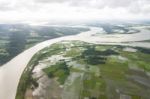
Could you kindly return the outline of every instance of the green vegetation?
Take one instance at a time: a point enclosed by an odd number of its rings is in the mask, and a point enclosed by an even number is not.
[[[55,65],[49,66],[51,67],[45,68],[43,71],[49,76],[47,77],[53,78],[54,77],[58,77],[58,82],[59,80],[60,84],[64,84],[65,81],[68,76],[69,76],[70,72],[70,71],[66,63],[67,62],[62,61],[60,62]]]
[[[50,80],[56,80],[57,84],[63,86],[59,94],[65,99],[87,99],[120,99],[120,97],[130,97],[130,99],[148,99],[150,96],[150,88],[149,84],[150,80],[148,75],[146,74],[150,72],[150,58],[149,49],[136,47],[130,47],[137,50],[134,52],[130,51],[125,51],[126,46],[106,45],[101,45],[91,44],[83,42],[77,41],[63,41],[65,42],[60,42],[52,45],[42,50],[36,55],[32,59],[27,68],[30,70],[25,69],[24,73],[22,75],[18,88],[17,94],[18,96],[22,95],[22,98],[25,93],[26,87],[31,88],[31,85],[36,86],[32,89],[36,89],[38,86],[36,79],[32,79],[33,71],[34,67],[39,66],[39,61],[47,66],[41,69],[48,78]],[[59,55],[64,58],[59,60],[56,59],[60,57],[53,58],[54,61],[48,59],[53,56],[56,56]],[[18,99],[24,99],[19,97]],[[31,68],[28,67],[33,67]]]
[[[14,32],[13,31],[9,38],[10,43],[8,44],[7,51],[9,54],[9,58],[11,58],[15,56],[24,50],[25,47],[27,34],[17,31]]]
[[[95,46],[87,46],[87,50],[86,50],[83,52],[81,57],[84,58],[87,63],[92,65],[103,64],[104,64],[106,60],[106,56],[113,55],[118,55],[118,53],[110,49],[108,49],[104,51],[99,51],[95,50]]]
[[[142,41],[136,41],[139,42],[150,42],[150,40],[144,40]]]
[[[84,75],[83,82],[83,89],[81,93],[81,99],[84,99],[84,97],[90,97],[92,99],[98,99],[102,97],[100,96],[106,97],[106,94],[104,93],[106,90],[106,84],[103,78],[99,77],[96,76],[92,74],[87,73]]]
[[[90,30],[88,28],[72,27],[65,27],[45,26],[31,26],[23,24],[0,24],[0,50],[4,50],[6,52],[0,51],[0,65],[1,65],[12,59],[14,57],[26,49],[27,49],[41,42],[46,40],[51,39],[58,37],[69,35],[72,35],[77,34],[83,31],[86,31]]]
[[[79,56],[80,54],[81,53],[79,48],[70,48],[72,49],[68,49],[70,50],[66,52],[66,58],[67,56],[72,57]]]
[[[150,50],[148,48],[144,48],[136,47],[136,49],[137,49],[141,52],[146,54],[150,54]]]
[[[0,49],[0,63],[4,63],[7,59],[9,55],[9,53],[4,49]]]
[[[27,88],[31,88],[31,85],[33,87],[34,85],[35,88],[38,87],[38,83],[35,81],[37,80],[31,77],[32,73],[32,71],[37,64],[38,64],[38,60],[42,59],[41,58],[41,53],[40,52],[35,55],[33,57],[30,62],[29,62],[27,67],[25,69],[21,77],[17,90],[16,99],[24,99],[25,91],[26,93]]]
[[[130,24],[124,24],[124,26],[121,26],[108,23],[92,23],[94,24],[89,24],[89,26],[99,27],[103,28],[106,33],[111,34],[117,33],[128,34],[137,33],[141,31],[136,29],[131,28],[133,24],[132,25]],[[134,24],[134,26],[138,26],[136,25]]]

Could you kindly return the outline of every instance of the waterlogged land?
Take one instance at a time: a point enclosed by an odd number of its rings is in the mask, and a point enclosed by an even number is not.
[[[93,27],[89,27],[90,29],[90,31],[85,32],[81,32],[81,33],[77,35],[61,37],[54,39],[45,41],[38,44],[36,46],[32,47],[25,51],[20,54],[6,64],[0,67],[0,80],[1,78],[0,86],[1,90],[0,91],[0,98],[3,99],[15,99],[15,97],[19,80],[23,71],[35,53],[36,53],[40,50],[50,45],[63,40],[78,40],[95,44],[104,44],[109,45],[107,44],[115,45],[134,46],[136,46],[150,48],[150,46],[149,42],[144,42],[144,41],[145,40],[149,40],[150,38],[149,34],[150,36],[149,30],[146,30],[145,28],[150,26],[145,26],[141,25],[143,26],[133,26],[133,28],[137,29],[141,32],[136,33],[120,34],[122,33],[116,34],[118,33],[108,34],[104,32],[103,33],[103,28],[97,27],[99,28]],[[150,49],[141,48],[140,49],[141,52],[146,51],[148,54],[149,50]],[[43,91],[38,92],[39,89],[33,93],[34,95],[38,93],[42,93]],[[32,90],[29,90],[26,95],[31,95]],[[57,59],[59,59],[60,56],[53,56]],[[133,51],[133,49],[128,48],[125,50],[129,50],[129,49]],[[21,88],[21,92],[25,90],[20,87]],[[40,70],[38,66],[35,67],[38,67],[36,70]],[[29,76],[25,76],[25,79],[29,78],[27,77]],[[41,84],[44,85],[49,85],[48,83],[46,84]],[[43,79],[47,78],[46,75]],[[59,87],[55,89],[58,89],[60,92]],[[24,80],[24,83],[26,83],[26,80]],[[13,80],[9,78],[14,78]],[[40,81],[46,81],[44,80],[40,79],[42,80]],[[56,84],[58,83],[54,82],[52,82]],[[26,89],[26,86],[23,87]],[[29,74],[31,73],[33,72],[29,72]],[[43,88],[47,88],[46,86]],[[39,66],[42,67],[42,65]],[[32,82],[34,79],[32,80],[31,78]],[[142,41],[143,41],[143,42],[139,42]],[[33,68],[28,68],[31,69]],[[48,81],[50,80],[45,80]],[[23,98],[18,98],[21,99]],[[41,86],[40,88],[42,88]],[[44,58],[44,55],[43,56]],[[55,92],[54,93],[55,95]]]
[[[61,41],[63,42],[56,43],[38,52],[31,60],[28,65],[25,69],[22,75],[19,83],[17,92],[16,99],[71,99],[149,99],[150,95],[150,84],[149,86],[150,80],[150,49],[146,48],[134,47],[125,46],[109,45],[102,45],[87,43],[79,41]]]
[[[144,47],[148,45],[150,39],[149,26],[150,25],[140,24],[142,25],[136,24],[119,24],[121,25],[115,24],[102,24],[98,23],[100,24],[92,24],[80,26],[49,26],[51,25],[43,26],[33,26],[22,24],[0,24],[0,65],[1,65],[7,62],[20,53],[26,49],[27,49],[43,41],[50,39],[64,36],[68,35],[72,35],[79,34],[78,37],[80,39],[87,41],[87,38],[92,37],[89,41],[91,42],[95,42],[95,40],[98,42],[103,43],[130,42],[137,41],[136,44],[132,44],[135,45],[142,41],[142,44]]]

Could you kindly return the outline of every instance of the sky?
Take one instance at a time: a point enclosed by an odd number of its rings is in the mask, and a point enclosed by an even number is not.
[[[64,21],[79,21],[98,20],[130,20],[135,19],[133,20],[145,19],[149,19],[150,17],[150,0],[0,0],[0,23],[17,23],[21,22],[28,23],[38,23]]]

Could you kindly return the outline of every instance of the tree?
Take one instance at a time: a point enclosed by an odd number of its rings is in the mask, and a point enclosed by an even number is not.
[[[9,38],[10,43],[8,45],[7,50],[10,56],[10,58],[15,56],[24,50],[26,42],[26,39],[27,35],[23,32],[19,31],[15,31],[13,32],[12,32]]]

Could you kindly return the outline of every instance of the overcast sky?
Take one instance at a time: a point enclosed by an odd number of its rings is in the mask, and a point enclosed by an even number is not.
[[[69,21],[86,20],[90,20],[117,19],[146,19],[150,18],[150,0],[0,0],[0,23],[4,23],[9,22],[9,23],[18,22],[31,22],[36,23],[40,22],[57,21]]]

